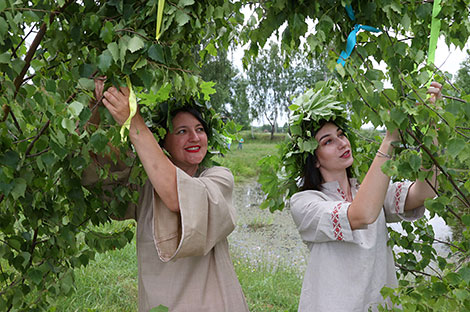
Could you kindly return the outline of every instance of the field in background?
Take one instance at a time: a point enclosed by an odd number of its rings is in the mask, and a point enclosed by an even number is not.
[[[238,149],[238,142],[233,141],[230,151],[223,156],[218,156],[213,159],[222,166],[229,168],[232,172],[234,174],[235,182],[241,182],[252,179],[257,178],[259,171],[258,161],[264,156],[277,153],[276,145],[283,141],[285,138],[285,134],[275,134],[274,139],[270,141],[270,133],[254,133],[253,138],[250,131],[243,131],[239,134],[245,141],[242,145],[242,150]]]

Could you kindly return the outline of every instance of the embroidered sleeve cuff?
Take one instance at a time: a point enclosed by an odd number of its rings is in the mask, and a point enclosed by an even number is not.
[[[387,222],[412,221],[416,220],[420,218],[424,215],[424,206],[419,207],[415,209],[408,211],[404,210],[406,198],[412,183],[408,181],[406,182],[397,182],[391,185],[388,190],[385,201],[384,205],[384,209],[386,217]]]
[[[332,227],[334,240],[343,241],[353,241],[353,237],[352,232],[347,214],[348,208],[349,210],[350,203],[346,202],[338,202],[338,203],[333,210],[331,214]]]

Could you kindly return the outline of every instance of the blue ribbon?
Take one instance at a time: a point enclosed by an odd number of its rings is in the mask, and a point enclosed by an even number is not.
[[[340,55],[340,56],[337,61],[338,64],[345,65],[345,61],[351,54],[356,44],[356,40],[357,32],[362,29],[371,32],[380,32],[382,31],[378,29],[373,27],[364,25],[356,24],[353,29],[348,36],[347,41],[346,51],[343,50]]]
[[[347,14],[352,21],[356,20],[355,19],[355,15],[351,5],[346,5],[345,7]]]

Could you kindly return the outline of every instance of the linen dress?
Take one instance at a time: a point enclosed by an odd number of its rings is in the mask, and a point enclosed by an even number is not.
[[[404,212],[405,201],[411,182],[398,182],[389,185],[383,208],[376,221],[363,229],[351,230],[347,215],[347,211],[351,203],[346,201],[346,197],[338,182],[329,182],[322,185],[322,191],[309,190],[300,192],[292,196],[290,203],[291,213],[300,233],[301,237],[310,250],[307,269],[304,278],[298,311],[360,311],[377,310],[377,306],[385,303],[379,291],[385,286],[392,287],[397,286],[397,281],[393,256],[391,248],[387,246],[388,236],[386,222],[395,222],[403,220],[411,221],[422,217],[424,213],[424,206]],[[353,198],[356,194],[359,187],[355,179],[350,179]]]
[[[143,187],[138,205],[131,205],[126,214],[127,218],[137,219],[138,292],[139,296],[139,312],[146,312],[155,307],[161,305],[168,307],[170,312],[247,312],[248,308],[240,285],[234,270],[229,253],[227,237],[235,227],[235,212],[232,202],[232,194],[234,185],[233,176],[228,169],[221,167],[212,167],[201,172],[198,177],[191,177],[177,167],[177,184],[180,212],[171,212],[163,203],[149,181]],[[123,173],[115,173],[119,177],[129,176]]]

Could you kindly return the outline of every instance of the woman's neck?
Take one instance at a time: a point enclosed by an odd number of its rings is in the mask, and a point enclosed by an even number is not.
[[[346,196],[348,200],[348,201],[352,201],[352,196],[351,189],[348,176],[346,170],[344,170],[344,171],[332,173],[333,172],[322,172],[322,175],[324,182],[338,182],[340,187]]]

